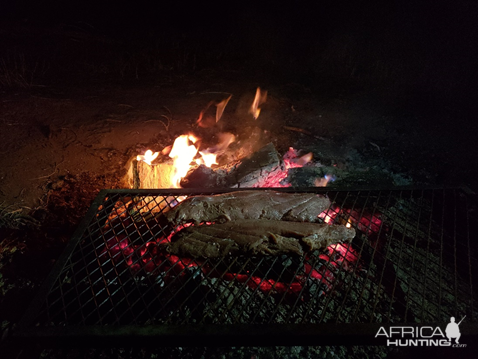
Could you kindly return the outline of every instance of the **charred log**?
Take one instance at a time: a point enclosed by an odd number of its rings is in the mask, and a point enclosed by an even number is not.
[[[187,176],[180,183],[181,187],[186,188],[224,188],[228,187],[229,183],[228,178],[228,172],[223,169],[219,169],[215,170],[205,166],[206,165],[200,165],[189,172]]]
[[[281,166],[281,160],[279,154],[272,143],[269,144],[242,160],[241,163],[232,170],[228,178],[229,186],[232,187],[263,187],[267,183],[267,179],[278,172],[282,171]]]
[[[282,167],[281,158],[279,154],[272,143],[265,146],[241,160],[236,162],[232,165],[219,167],[215,169],[208,168],[202,165],[192,169],[182,181],[181,186],[185,188],[208,188],[265,187],[271,182],[271,177],[272,179],[285,171]]]

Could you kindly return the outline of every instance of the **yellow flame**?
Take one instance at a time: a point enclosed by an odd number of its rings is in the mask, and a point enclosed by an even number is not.
[[[172,146],[169,146],[162,150],[162,154],[165,155],[169,153],[169,157],[173,159],[171,174],[169,178],[170,187],[175,188],[180,188],[180,182],[187,174],[193,163],[199,164],[203,164],[209,167],[217,163],[217,156],[222,154],[229,145],[231,143],[235,141],[235,136],[230,133],[218,133],[219,142],[217,145],[200,152],[201,157],[196,159],[199,147],[198,138],[191,134],[187,135],[182,135],[176,138]],[[137,156],[137,161],[143,161],[149,165],[159,154],[159,152],[154,153],[150,150],[147,150],[144,155]]]
[[[256,94],[252,105],[249,111],[253,116],[255,120],[256,119],[258,118],[261,110],[260,107],[267,99],[267,91],[261,91],[260,87],[258,87],[256,91]]]
[[[158,157],[159,153],[160,152],[155,152],[154,154],[151,150],[147,150],[144,155],[138,155],[137,157],[137,161],[143,161],[149,165],[151,165],[152,161],[156,159]]]
[[[223,154],[227,148],[231,143],[235,141],[235,136],[231,133],[218,133],[217,136],[219,140],[218,144],[214,146],[210,147],[203,151],[199,151],[201,158],[197,159],[196,162],[198,165],[203,164],[210,168],[213,164],[217,164],[217,156]]]
[[[210,167],[214,164],[218,164],[216,160],[217,158],[217,154],[213,153],[209,153],[200,151],[201,157],[195,162],[198,164],[203,164],[208,167]]]
[[[180,182],[182,178],[186,175],[191,166],[191,163],[199,150],[193,145],[198,139],[192,135],[182,135],[177,138],[174,142],[173,146],[169,155],[174,161],[173,163],[174,169],[171,180],[172,186],[176,188],[180,188]]]

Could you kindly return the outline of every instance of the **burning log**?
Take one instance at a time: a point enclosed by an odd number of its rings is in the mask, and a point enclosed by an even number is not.
[[[269,178],[273,177],[282,171],[281,166],[281,160],[280,156],[272,143],[270,143],[246,158],[230,173],[229,180],[230,187],[269,187],[267,184]]]
[[[174,167],[171,163],[149,164],[143,161],[133,160],[132,165],[133,189],[167,188],[170,187],[170,179],[174,172]]]
[[[226,169],[221,168],[215,170],[211,168],[204,165],[200,165],[189,172],[187,176],[181,181],[181,187],[186,188],[227,188],[229,184],[228,181],[228,173]]]
[[[130,171],[130,181],[135,189],[144,188],[235,188],[274,187],[290,187],[289,169],[301,168],[312,160],[312,152],[299,158],[298,152],[292,148],[281,158],[272,142],[240,160],[234,160],[225,165],[210,167],[217,164],[215,156],[223,154],[225,149],[234,138],[232,134],[225,133],[221,137],[220,144],[205,151],[199,151],[192,145],[183,146],[189,154],[186,159],[179,161],[175,157],[173,163],[169,162],[157,164],[152,164],[149,158],[143,159],[138,158],[147,156],[138,156],[137,160],[132,161],[132,171]],[[314,187],[316,175],[308,185]],[[202,157],[194,160],[195,154],[199,153]],[[312,169],[306,173],[313,175],[316,170]],[[213,157],[213,161],[209,162],[209,156]],[[197,165],[192,165],[193,160]],[[180,137],[184,139],[185,135]]]
[[[268,144],[229,168],[224,167],[220,167],[215,170],[204,166],[200,166],[195,168],[189,172],[181,183],[182,187],[188,188],[207,187],[211,188],[224,187],[273,187],[278,185],[275,183],[286,177],[287,173],[282,165],[280,156],[272,143]]]

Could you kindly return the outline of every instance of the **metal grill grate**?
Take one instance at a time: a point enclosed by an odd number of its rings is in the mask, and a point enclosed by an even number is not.
[[[320,344],[316,335],[320,334],[342,344],[373,342],[373,335],[379,326],[401,323],[447,323],[450,316],[466,317],[468,323],[477,324],[476,281],[478,277],[476,211],[471,196],[461,189],[329,190],[330,189],[280,189],[289,192],[310,192],[327,194],[333,203],[319,218],[328,223],[349,224],[358,232],[351,245],[333,245],[323,252],[315,252],[303,258],[285,257],[238,257],[195,261],[166,254],[160,251],[157,245],[177,230],[162,220],[161,213],[176,205],[184,196],[214,193],[193,190],[106,190],[101,192],[14,334],[17,338],[90,340],[94,342],[122,340],[125,336],[139,339],[164,338],[162,345],[185,345],[189,335],[200,336],[207,343],[217,344],[217,335],[236,344],[239,337],[244,337],[244,344],[265,344],[264,335],[270,336],[268,344]]]

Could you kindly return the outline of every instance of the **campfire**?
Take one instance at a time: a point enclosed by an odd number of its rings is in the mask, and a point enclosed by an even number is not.
[[[182,332],[192,333],[209,344],[216,344],[209,333],[223,334],[220,328],[232,328],[228,338],[234,340],[244,335],[236,335],[237,325],[260,326],[285,329],[276,345],[283,345],[283,337],[295,344],[304,342],[297,334],[304,332],[304,324],[340,323],[344,324],[381,324],[444,322],[452,315],[478,320],[476,299],[471,285],[477,262],[469,240],[472,230],[466,194],[455,190],[341,190],[324,187],[334,178],[327,176],[311,179],[316,188],[290,188],[289,170],[315,165],[312,154],[292,148],[280,155],[271,142],[245,154],[238,145],[238,134],[219,131],[216,143],[208,144],[196,133],[181,134],[166,148],[145,151],[132,160],[129,178],[132,189],[102,191],[92,205],[82,225],[42,291],[42,295],[19,326],[19,335],[59,338],[68,326],[72,337],[84,335],[83,326],[106,326],[122,336],[123,329],[136,339],[141,339],[134,326],[159,326],[158,333],[169,344],[169,338],[176,338],[179,346],[189,339]],[[218,102],[209,103],[196,122],[198,128],[211,128],[220,121],[231,96]],[[268,93],[258,88],[249,113],[253,120],[259,118]],[[359,329],[355,344],[364,344]],[[329,327],[323,325],[321,335],[327,335]],[[339,344],[351,344],[349,337]],[[215,117],[208,114],[215,106]],[[375,339],[372,333],[369,344]]]
[[[212,146],[204,148],[200,137],[192,133],[184,134],[177,137],[173,144],[155,152],[149,149],[132,160],[128,181],[133,188],[139,189],[196,187],[197,188],[275,188],[292,186],[287,180],[289,169],[311,165],[313,160],[312,153],[303,154],[291,147],[282,157],[271,143],[266,144],[256,151],[241,157],[229,147],[238,139],[235,134],[227,132],[218,132],[215,137],[219,141]],[[102,258],[122,261],[126,257],[126,263],[134,274],[145,273],[157,275],[172,273],[176,276],[185,276],[192,270],[212,278],[243,283],[252,289],[279,294],[288,293],[303,296],[304,284],[309,280],[316,280],[324,291],[331,287],[334,280],[334,268],[354,268],[358,258],[356,253],[349,243],[332,244],[316,259],[321,263],[316,265],[304,264],[300,274],[296,274],[286,282],[280,281],[275,275],[256,276],[238,272],[230,271],[221,272],[207,264],[203,260],[183,258],[161,251],[159,244],[170,243],[172,238],[192,223],[187,223],[178,226],[169,233],[140,245],[134,245],[126,235],[110,237],[102,253]],[[209,128],[220,121],[232,95],[216,103],[211,101],[200,113],[195,125],[202,128]],[[158,207],[153,198],[146,198],[142,203],[144,211],[167,211],[185,200],[187,196],[169,197]],[[267,92],[258,88],[248,114],[257,120],[261,112],[261,106],[267,101]],[[118,217],[123,219],[129,211],[128,205],[135,205],[131,200],[126,207],[121,202],[117,206],[105,227],[106,231]],[[333,176],[327,176],[313,180],[316,186],[324,188]],[[333,225],[335,218],[331,213],[323,222]],[[212,107],[216,107],[215,117],[205,115]],[[221,160],[221,156],[234,160],[225,163]],[[204,222],[202,226],[214,224],[214,222]],[[233,153],[223,156],[228,151]],[[351,223],[346,223],[348,229]],[[320,219],[324,219],[322,212]]]
[[[166,285],[180,279],[191,280],[190,276],[198,276],[242,283],[253,290],[257,289],[270,295],[294,295],[303,299],[312,295],[309,290],[317,291],[319,287],[322,295],[333,287],[336,273],[343,270],[353,272],[358,265],[359,256],[350,243],[337,243],[328,245],[325,251],[312,253],[302,260],[290,258],[286,255],[282,256],[281,264],[276,263],[278,258],[270,257],[264,259],[252,258],[252,262],[248,263],[251,258],[234,258],[234,269],[229,266],[217,265],[216,259],[200,258],[189,258],[172,254],[165,248],[171,244],[173,238],[194,224],[187,222],[183,223],[157,237],[145,242],[138,244],[125,233],[117,235],[113,229],[122,226],[130,227],[135,221],[131,214],[137,211],[138,201],[128,201],[127,203],[117,202],[103,229],[107,241],[99,257],[105,262],[114,261],[118,266],[125,264],[135,276],[151,275],[163,278]],[[347,211],[342,211],[338,206],[333,209],[321,212],[319,216],[327,226],[342,224],[344,216],[348,217],[346,227],[350,229],[352,221]],[[171,213],[176,206],[181,207],[176,199],[171,202],[171,196],[164,199],[170,206],[153,199],[154,207],[151,202],[143,203],[147,213],[160,209],[160,215],[150,219],[155,222],[161,222],[161,215]],[[370,220],[379,223],[370,230],[377,232],[380,226],[380,220],[375,218]],[[368,229],[367,219],[363,218],[358,225]],[[199,228],[212,225],[216,222],[202,221]],[[284,267],[292,267],[293,275],[284,274]],[[195,203],[201,198],[196,196]],[[270,269],[276,267],[277,271]]]
[[[135,215],[145,215],[156,222],[162,214],[172,212],[174,208],[187,199],[187,195],[165,197],[159,201],[156,197],[148,196],[120,201],[115,204],[102,230],[106,239],[100,257],[104,261],[126,266],[135,277],[145,275],[162,278],[166,287],[179,278],[186,281],[196,276],[244,285],[252,290],[258,290],[271,296],[292,295],[301,302],[312,296],[320,297],[336,285],[337,272],[355,272],[360,266],[360,256],[350,243],[332,243],[319,252],[309,253],[301,260],[292,260],[284,255],[282,265],[275,264],[277,258],[272,257],[260,260],[260,265],[255,258],[245,260],[234,258],[234,265],[223,268],[209,258],[196,258],[186,255],[180,256],[165,250],[175,236],[182,234],[186,228],[194,225],[193,223],[161,224],[167,228],[161,235],[142,239],[139,244],[125,231],[119,234],[111,230],[121,224],[127,228],[135,223]],[[313,153],[302,154],[291,146],[282,157],[271,143],[266,144],[258,150],[241,157],[230,146],[238,139],[234,133],[220,132],[216,134],[218,142],[212,146],[204,148],[200,137],[192,133],[177,136],[173,144],[155,152],[149,149],[132,160],[131,169],[127,177],[133,189],[190,188],[280,188],[292,186],[288,181],[289,169],[313,165]],[[312,220],[331,226],[342,225],[348,228],[356,228],[372,237],[377,235],[382,224],[379,213],[364,216],[332,203],[324,211],[320,210]],[[221,101],[209,103],[199,115],[195,125],[202,128],[211,127],[220,121],[230,100],[231,96]],[[260,114],[261,106],[267,101],[267,92],[258,88],[249,113],[256,121]],[[312,181],[318,187],[323,187],[335,179],[330,174]],[[206,112],[216,106],[215,117],[206,117]],[[235,160],[225,163],[220,158],[228,151],[234,151],[224,158]],[[215,221],[202,221],[200,227],[214,225]],[[291,275],[289,265],[293,268]],[[284,261],[288,263],[284,268]]]
[[[282,157],[271,143],[263,145],[259,150],[249,153],[244,148],[255,147],[246,145],[238,148],[232,149],[230,145],[236,142],[238,136],[229,132],[215,132],[216,143],[204,148],[202,140],[198,135],[191,133],[180,135],[175,139],[173,144],[154,153],[150,148],[132,160],[131,169],[128,174],[128,181],[132,188],[176,188],[193,187],[202,188],[267,187],[287,187],[291,185],[287,180],[289,169],[301,167],[308,165],[314,165],[312,153],[303,154],[291,147]],[[196,122],[197,128],[210,128],[220,121],[223,116],[226,107],[232,95],[218,103],[210,102],[200,114]],[[253,119],[257,120],[261,111],[261,106],[267,101],[267,92],[258,88],[249,112]],[[322,178],[316,178],[314,182],[317,187],[325,187],[333,177],[329,175]],[[206,112],[212,107],[216,107],[215,117],[207,117]]]

